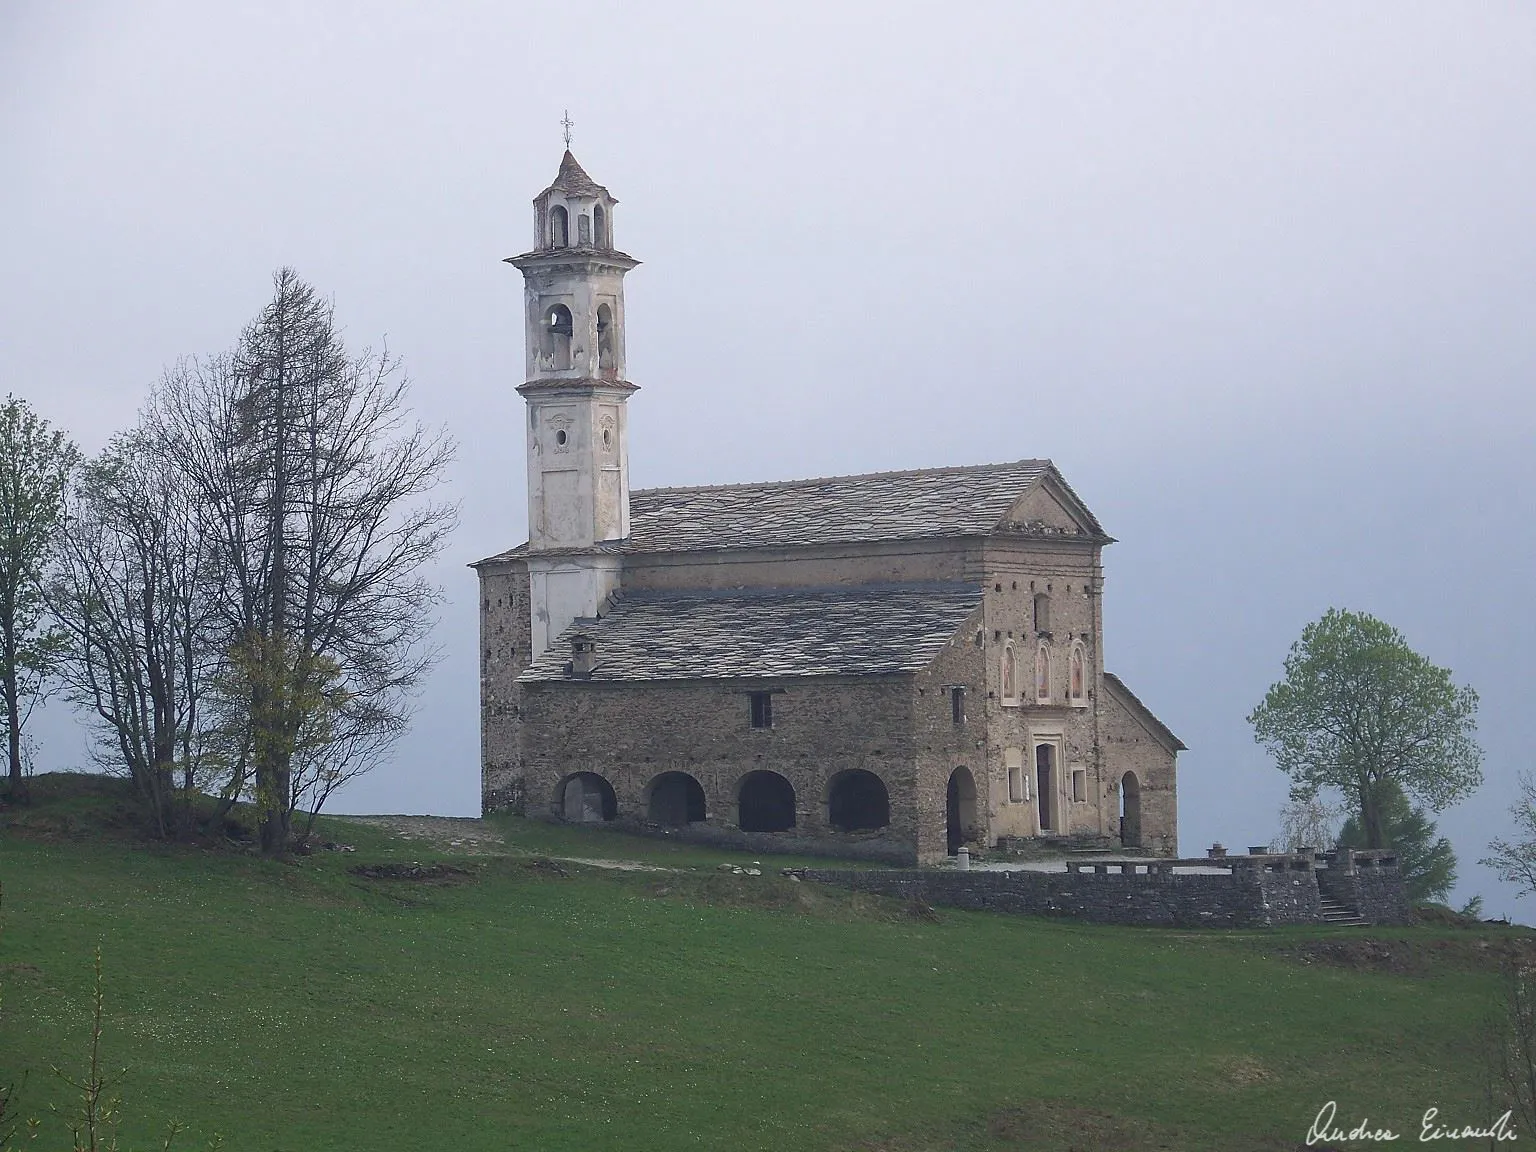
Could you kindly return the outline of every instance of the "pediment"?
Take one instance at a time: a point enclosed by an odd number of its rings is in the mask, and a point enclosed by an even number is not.
[[[1000,530],[1028,534],[1050,536],[1104,538],[1103,530],[1092,513],[1052,469],[1043,475],[1014,501],[999,526]]]

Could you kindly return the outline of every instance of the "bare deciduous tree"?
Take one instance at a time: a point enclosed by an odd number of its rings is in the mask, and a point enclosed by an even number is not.
[[[1305,847],[1328,849],[1334,847],[1344,814],[1342,807],[1328,803],[1321,795],[1315,795],[1292,800],[1280,811],[1281,829],[1272,846],[1278,851],[1291,852]]]
[[[99,719],[105,739],[100,761],[127,771],[163,837],[189,829],[196,792],[230,773],[206,738],[204,708],[221,660],[209,594],[209,554],[196,529],[192,488],[142,424],[136,431],[117,437],[98,458],[82,468],[70,494],[67,523],[49,599],[70,643],[60,671],[76,704]]]
[[[1510,810],[1519,835],[1516,839],[1495,838],[1489,845],[1490,856],[1479,862],[1496,870],[1502,879],[1518,886],[1517,896],[1536,892],[1536,776],[1522,772],[1518,778],[1520,797]]]
[[[385,352],[348,355],[334,324],[333,309],[289,268],[275,273],[273,299],[245,330],[234,352],[167,378],[159,403],[163,449],[197,488],[198,529],[212,548],[226,645],[250,729],[249,749],[264,852],[279,853],[288,847],[296,803],[320,804],[340,783],[373,764],[405,727],[412,693],[437,656],[427,641],[441,591],[421,575],[456,522],[456,507],[430,499],[455,448],[446,434],[407,420],[407,383],[398,361]]]

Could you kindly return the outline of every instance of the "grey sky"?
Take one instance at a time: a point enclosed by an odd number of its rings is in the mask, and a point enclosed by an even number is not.
[[[1462,861],[1458,900],[1481,890],[1496,914],[1517,906],[1475,862],[1500,827],[1535,739],[1532,497],[1536,362],[1536,8],[1522,4],[625,5],[205,3],[0,4],[1,381],[93,451],[126,425],[164,364],[227,347],[267,297],[272,269],[290,263],[334,300],[353,343],[387,342],[408,363],[419,416],[449,426],[464,445],[451,479],[464,521],[444,561],[443,661],[396,762],[346,791],[338,808],[471,813],[478,803],[474,580],[463,564],[523,539],[520,276],[499,259],[529,247],[531,198],[556,172],[561,110],[571,109],[576,156],[618,199],[616,241],[646,263],[627,279],[632,471],[636,486],[740,481],[1051,456],[1120,542],[1106,553],[1107,661],[1192,747],[1181,760],[1182,850],[1268,839],[1286,789],[1243,723],[1303,624],[1332,605],[1375,612],[1479,690],[1488,782],[1476,798],[1440,818]],[[79,762],[85,740],[56,708],[39,728],[45,766]]]

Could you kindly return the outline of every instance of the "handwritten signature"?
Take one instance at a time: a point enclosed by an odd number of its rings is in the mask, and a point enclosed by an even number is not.
[[[1308,1132],[1305,1143],[1310,1147],[1322,1142],[1335,1143],[1360,1142],[1394,1142],[1403,1138],[1401,1134],[1386,1126],[1376,1126],[1367,1118],[1363,1118],[1351,1128],[1345,1129],[1337,1118],[1338,1109],[1335,1101],[1328,1101],[1318,1112]],[[1447,1124],[1439,1119],[1440,1113],[1438,1107],[1429,1107],[1422,1116],[1417,1140],[1422,1143],[1444,1140],[1468,1140],[1515,1141],[1517,1137],[1511,1120],[1512,1110],[1507,1111],[1487,1126]]]

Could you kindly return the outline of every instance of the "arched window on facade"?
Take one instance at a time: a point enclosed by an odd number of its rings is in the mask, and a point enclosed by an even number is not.
[[[610,247],[608,227],[608,218],[605,208],[599,204],[594,207],[593,216],[596,248],[606,249]]]
[[[1050,652],[1046,644],[1040,644],[1036,650],[1035,673],[1035,695],[1037,702],[1048,703],[1051,698],[1051,667]]]
[[[567,210],[564,206],[557,205],[550,212],[550,242],[552,247],[559,248],[569,247],[569,218]]]
[[[609,373],[616,371],[617,365],[614,344],[614,335],[612,309],[606,302],[597,307],[597,333],[600,370]]]
[[[1086,653],[1082,643],[1076,643],[1071,650],[1069,660],[1069,698],[1072,703],[1079,704],[1085,702],[1086,692]]]
[[[1002,656],[1001,679],[1001,695],[1006,700],[1012,700],[1017,698],[1017,656],[1013,645],[1007,644],[1004,649]]]
[[[1044,634],[1051,632],[1050,611],[1050,596],[1042,591],[1034,596],[1034,628],[1037,634]]]
[[[543,352],[544,367],[557,371],[569,370],[571,366],[571,345],[573,330],[573,321],[571,311],[562,304],[555,304],[548,308],[545,314],[543,328]]]

